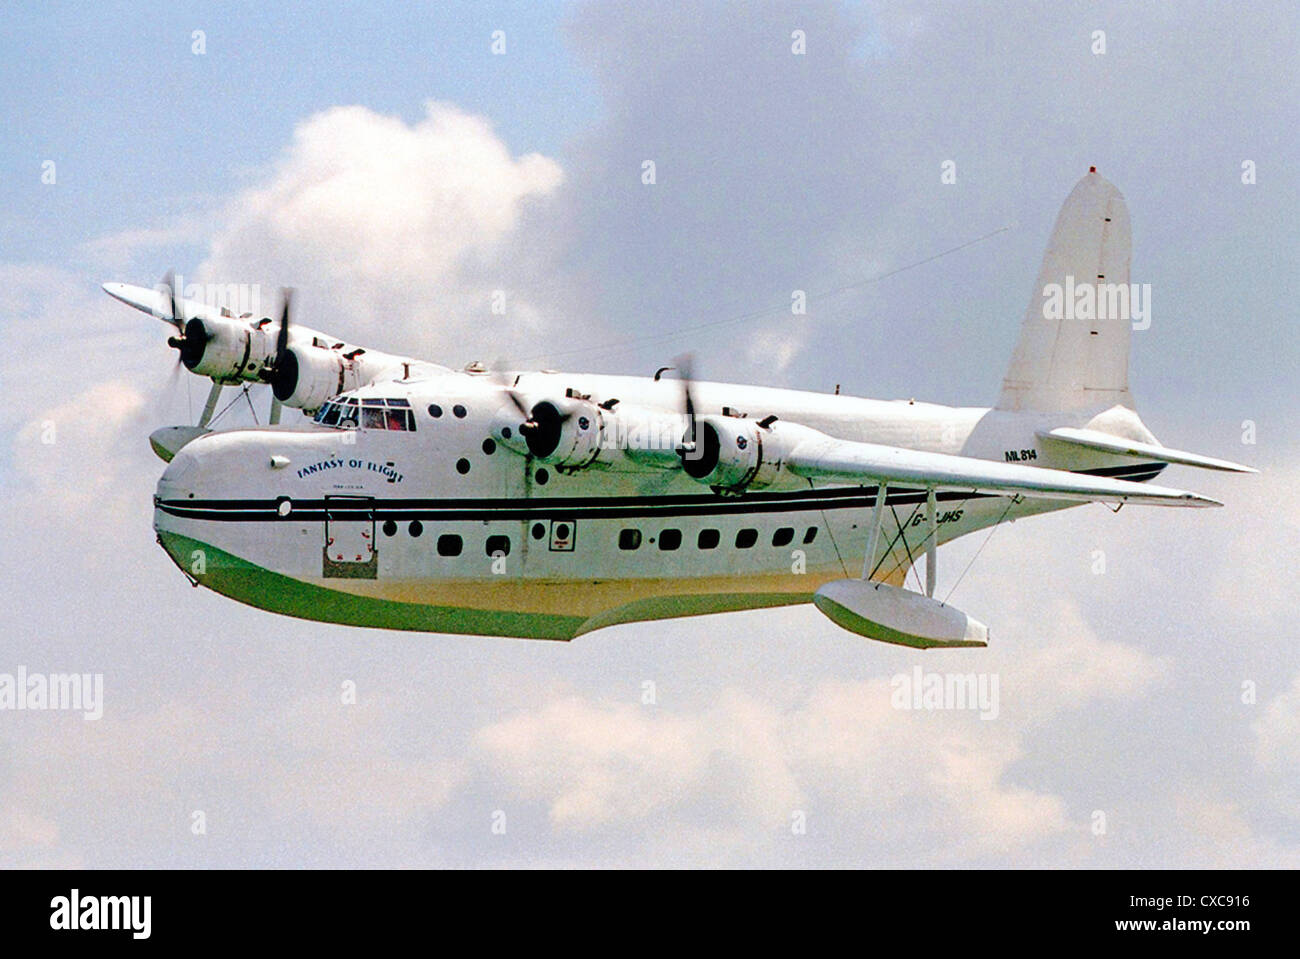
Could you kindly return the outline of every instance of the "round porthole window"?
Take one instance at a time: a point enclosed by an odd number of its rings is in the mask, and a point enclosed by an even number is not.
[[[280,517],[285,517],[289,516],[293,508],[292,501],[287,497],[282,497],[278,499],[276,508],[277,512]]]
[[[429,415],[434,418],[440,418],[443,414],[443,410],[438,404],[430,404],[428,408]]]
[[[462,405],[458,404],[453,407],[453,414],[458,418],[464,418],[467,413],[466,408]]]
[[[384,522],[382,526],[382,530],[385,535],[390,537],[395,535],[397,531],[397,523],[390,519]]]

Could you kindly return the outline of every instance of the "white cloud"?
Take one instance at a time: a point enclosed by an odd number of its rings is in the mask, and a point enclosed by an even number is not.
[[[62,516],[94,504],[100,509],[120,506],[122,502],[139,500],[123,489],[123,474],[148,463],[147,445],[141,442],[151,427],[145,413],[146,399],[135,384],[122,380],[95,383],[77,395],[43,409],[18,430],[14,450],[14,466],[20,480],[39,500],[43,514]]]
[[[265,182],[237,194],[199,272],[207,282],[294,285],[301,291],[302,321],[379,349],[408,351],[427,359],[473,359],[467,350],[506,349],[502,339],[539,332],[545,324],[536,306],[514,290],[543,251],[544,235],[533,235],[521,246],[518,230],[530,204],[551,198],[564,178],[557,162],[537,154],[514,157],[484,119],[431,100],[423,117],[413,124],[357,106],[335,107],[303,120]],[[492,292],[501,288],[506,294],[506,315],[492,315]]]
[[[1026,737],[1064,710],[1145,695],[1164,673],[1160,660],[1121,644],[1101,641],[1080,628],[1077,615],[1056,618],[1054,627],[1038,637],[1043,647],[1017,657],[925,661],[926,669],[966,672],[992,669],[1005,679],[1001,719],[986,722],[971,712],[917,712],[893,708],[889,679],[819,680],[804,695],[769,688],[762,697],[740,688],[722,688],[710,704],[674,708],[601,702],[570,695],[487,726],[473,740],[483,776],[499,776],[516,799],[544,804],[554,825],[570,833],[600,835],[611,830],[649,830],[644,842],[657,845],[666,831],[685,830],[711,838],[695,860],[713,862],[732,855],[749,862],[789,834],[793,815],[800,812],[838,839],[819,855],[852,860],[957,863],[1028,856],[1042,842],[1074,838],[1086,825],[1072,820],[1062,796],[1017,782],[1012,770],[1026,751]],[[913,851],[917,835],[927,840],[923,854]]]
[[[1254,756],[1260,768],[1276,787],[1274,796],[1283,813],[1300,821],[1300,674],[1297,674],[1287,688],[1262,707],[1263,715],[1250,727],[1255,737]]]

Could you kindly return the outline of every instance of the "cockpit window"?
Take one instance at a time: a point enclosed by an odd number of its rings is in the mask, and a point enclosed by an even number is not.
[[[320,425],[343,429],[361,428],[371,430],[405,431],[412,432],[416,430],[415,419],[408,400],[401,398],[381,398],[369,397],[359,400],[354,396],[327,402],[317,412],[313,420]]]

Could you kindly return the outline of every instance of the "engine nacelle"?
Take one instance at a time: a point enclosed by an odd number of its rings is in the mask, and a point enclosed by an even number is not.
[[[315,346],[290,346],[280,360],[271,381],[274,396],[285,405],[313,412],[333,396],[359,385],[354,365],[337,351]]]
[[[529,453],[542,462],[569,469],[580,469],[592,464],[601,453],[604,424],[602,410],[591,402],[575,398],[566,398],[562,400],[543,400],[532,407],[528,422],[519,428]]]
[[[761,489],[771,485],[782,475],[785,449],[783,443],[769,430],[752,420],[736,417],[711,415],[698,418],[696,440],[693,450],[685,440],[678,452],[683,471],[697,482],[723,492],[739,492],[750,489]]]
[[[180,342],[182,363],[188,370],[221,382],[233,382],[241,380],[255,380],[275,351],[275,331],[273,327],[255,328],[245,320],[212,318],[190,318],[186,323],[183,338]]]
[[[592,468],[620,470],[675,469],[680,466],[677,450],[686,424],[685,416],[661,410],[617,404],[597,405],[582,397],[568,396],[562,399],[549,399],[534,403],[527,418],[533,425],[525,425],[517,408],[512,404],[503,406],[494,419],[493,437],[514,451],[567,470]]]

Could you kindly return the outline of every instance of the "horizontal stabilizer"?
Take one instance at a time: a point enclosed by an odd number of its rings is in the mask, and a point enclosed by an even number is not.
[[[1228,461],[1151,444],[1133,441],[1109,434],[1091,430],[1070,428],[1059,428],[1048,431],[1037,432],[1039,438],[1114,454],[1215,470],[1243,473],[1258,473],[1256,469]]]

